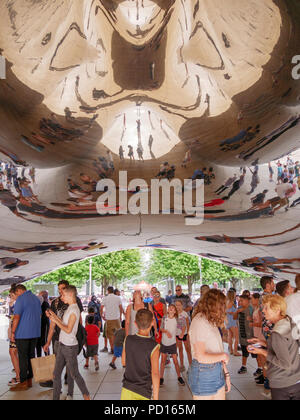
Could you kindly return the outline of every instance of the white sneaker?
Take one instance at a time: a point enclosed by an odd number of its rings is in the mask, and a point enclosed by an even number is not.
[[[269,391],[265,390],[260,394],[266,398],[271,400],[272,399],[271,392]]]

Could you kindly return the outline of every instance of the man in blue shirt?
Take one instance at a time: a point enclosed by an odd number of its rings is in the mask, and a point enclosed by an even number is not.
[[[168,305],[172,304],[173,299],[172,290],[169,290],[168,294],[165,299],[165,300]]]
[[[181,285],[177,285],[175,289],[176,293],[173,297],[172,302],[174,305],[177,300],[180,300],[182,303],[184,311],[188,313],[192,311],[193,309],[193,305],[189,296],[184,294],[183,295],[182,287]]]
[[[26,390],[32,386],[32,382],[33,374],[30,360],[35,357],[35,351],[37,340],[41,335],[41,304],[39,299],[29,291],[27,291],[26,287],[20,284],[16,288],[15,293],[18,297],[15,304],[14,313],[14,317],[12,327],[12,342],[14,342],[15,340],[18,351],[20,370],[20,383],[15,386],[10,388],[11,391],[19,391]]]

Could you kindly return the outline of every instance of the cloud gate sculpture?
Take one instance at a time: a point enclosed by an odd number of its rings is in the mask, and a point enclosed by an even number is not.
[[[23,282],[72,262],[101,253],[136,247],[161,247],[194,253],[259,274],[269,273],[281,278],[293,279],[300,270],[299,234],[300,196],[300,135],[300,5],[298,0],[150,0],[2,0],[0,7],[0,284],[0,290],[15,282]],[[107,180],[112,180],[117,190],[137,204],[150,196],[152,180],[180,181],[174,194],[184,192],[187,178],[193,187],[197,179],[204,182],[203,224],[188,223],[189,214],[176,212],[173,196],[168,212],[161,205],[159,214],[134,214],[125,210],[118,197],[113,210],[108,202],[100,213],[98,201],[103,192],[109,197]],[[128,183],[120,185],[120,173],[125,174]]]

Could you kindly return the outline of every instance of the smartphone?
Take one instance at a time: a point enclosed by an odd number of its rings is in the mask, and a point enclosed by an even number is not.
[[[262,348],[261,344],[257,343],[256,344],[252,344],[251,346],[257,348]]]

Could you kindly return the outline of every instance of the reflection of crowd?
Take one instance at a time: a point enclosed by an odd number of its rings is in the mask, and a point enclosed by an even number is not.
[[[57,141],[70,142],[83,136],[84,132],[78,129],[72,129],[63,127],[62,125],[55,121],[50,119],[42,118],[40,122],[40,126],[39,127],[42,134],[47,138],[51,140]]]
[[[30,262],[28,261],[23,261],[19,259],[11,257],[2,257],[4,258],[0,258],[0,268],[5,271],[8,272],[17,268],[21,266],[26,265]]]
[[[0,162],[0,203],[19,217],[24,218],[18,209],[18,205],[22,205],[24,207],[28,207],[39,213],[43,212],[46,208],[42,206],[37,196],[33,191],[32,186],[35,182],[35,168],[21,167],[9,162]],[[27,176],[28,176],[32,179],[30,180]]]
[[[160,179],[165,179],[172,180],[174,177],[175,179],[176,166],[174,165],[169,165],[169,163],[167,162],[165,162],[160,165],[160,169],[158,173],[158,174],[154,177]]]
[[[300,191],[300,166],[299,161],[294,161],[289,155],[285,165],[280,161],[276,162],[277,168],[277,184],[275,188],[276,196],[267,199],[268,188],[250,198],[252,205],[247,212],[261,212],[261,215],[273,215],[284,206],[287,212],[290,207],[294,207],[300,204],[300,198],[294,200],[292,204],[290,204],[290,198],[297,193],[297,187]],[[246,168],[239,168],[242,172],[239,178],[236,173],[225,181],[215,192],[218,196],[228,191],[228,193],[221,199],[227,200],[239,190],[245,182]],[[251,184],[250,182],[251,189],[246,195],[250,195],[257,189],[261,182],[258,174],[259,168],[257,161],[253,163],[254,169],[248,168],[252,174]],[[268,166],[269,172],[269,181],[273,183],[274,171],[271,161]],[[196,170],[194,176],[204,177],[200,170]]]
[[[221,150],[225,152],[239,149],[243,145],[248,142],[252,141],[260,132],[260,125],[255,126],[257,127],[249,127],[245,130],[241,130],[237,135],[231,138],[229,138],[225,140],[220,143]]]
[[[97,173],[99,177],[99,179],[104,179],[112,175],[115,169],[113,159],[112,153],[109,151],[107,151],[107,157],[105,157],[101,156],[94,160],[93,163],[94,168]]]
[[[280,161],[276,162],[277,168],[277,184],[275,188],[276,196],[265,201],[267,190],[265,190],[251,199],[253,205],[252,209],[262,210],[260,209],[270,208],[269,214],[273,215],[280,209],[284,207],[287,212],[290,207],[294,207],[300,203],[300,199],[295,200],[290,206],[290,198],[297,193],[297,187],[300,191],[300,166],[299,161],[294,162],[292,158],[289,155],[285,165]],[[269,166],[270,182],[273,182],[273,177],[274,171],[270,162]]]

